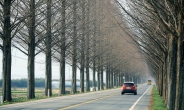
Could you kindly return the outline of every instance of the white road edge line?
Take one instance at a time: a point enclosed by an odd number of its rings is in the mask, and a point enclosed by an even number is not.
[[[145,94],[148,90],[150,87],[149,85],[149,88],[145,91],[141,97],[139,97],[139,99],[133,104],[129,110],[133,110],[135,106],[139,101]]]

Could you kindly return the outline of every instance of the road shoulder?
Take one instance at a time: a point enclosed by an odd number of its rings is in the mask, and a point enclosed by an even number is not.
[[[146,92],[140,99],[132,110],[148,110],[149,108],[150,102],[150,98],[153,85],[152,87],[152,85],[148,85],[148,90]]]

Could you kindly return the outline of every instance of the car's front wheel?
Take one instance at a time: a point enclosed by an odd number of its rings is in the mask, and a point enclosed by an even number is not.
[[[121,92],[121,95],[125,94],[123,93],[125,92]]]
[[[137,95],[137,91],[136,92],[135,90],[134,95]]]

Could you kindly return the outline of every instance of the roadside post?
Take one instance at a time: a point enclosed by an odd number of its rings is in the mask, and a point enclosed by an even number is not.
[[[0,104],[3,104],[3,96],[0,96]]]
[[[48,88],[48,95],[47,93],[48,97],[50,97],[50,92]]]

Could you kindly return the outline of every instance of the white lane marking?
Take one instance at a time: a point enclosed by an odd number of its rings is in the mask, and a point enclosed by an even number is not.
[[[145,94],[148,90],[150,87],[149,85],[149,87],[138,100],[133,104],[129,110],[133,110],[135,106],[139,101]]]

